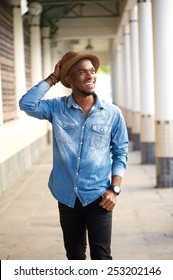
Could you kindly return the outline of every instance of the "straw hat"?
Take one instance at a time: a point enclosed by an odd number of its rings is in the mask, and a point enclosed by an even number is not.
[[[99,59],[95,54],[88,53],[84,52],[70,51],[69,52],[65,54],[62,58],[60,64],[61,62],[61,68],[59,76],[59,78],[61,82],[65,87],[70,88],[70,85],[67,83],[66,82],[65,78],[67,75],[72,66],[77,62],[82,59],[87,58],[91,61],[94,67],[96,72],[97,72],[98,69],[100,64]]]

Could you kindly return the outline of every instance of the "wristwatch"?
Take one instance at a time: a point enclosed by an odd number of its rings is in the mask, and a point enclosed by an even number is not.
[[[110,187],[114,194],[119,195],[121,191],[121,190],[120,186],[116,185],[111,185]]]

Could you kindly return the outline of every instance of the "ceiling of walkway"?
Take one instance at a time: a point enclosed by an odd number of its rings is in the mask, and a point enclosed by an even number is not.
[[[43,9],[41,15],[41,26],[51,26],[51,34],[56,33],[59,38],[63,38],[63,40],[70,40],[76,49],[84,49],[88,43],[91,43],[95,50],[100,51],[108,51],[109,43],[109,39],[115,36],[116,30],[118,25],[125,6],[126,0],[74,0],[76,1],[68,0],[27,0],[29,6],[33,2],[39,2],[42,6]]]

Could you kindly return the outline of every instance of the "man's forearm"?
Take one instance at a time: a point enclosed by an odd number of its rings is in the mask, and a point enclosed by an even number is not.
[[[22,97],[19,102],[20,109],[26,111],[30,108],[30,109],[35,108],[38,101],[42,99],[42,98],[45,94],[50,88],[50,85],[46,82],[42,81],[40,82],[25,93]]]
[[[114,175],[113,177],[112,175],[111,181],[111,185],[115,185],[120,186],[121,185],[122,177],[118,176],[119,175]]]

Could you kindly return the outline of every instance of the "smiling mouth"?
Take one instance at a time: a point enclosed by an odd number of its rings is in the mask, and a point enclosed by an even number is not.
[[[95,83],[93,82],[87,82],[83,84],[86,86],[94,86]]]

